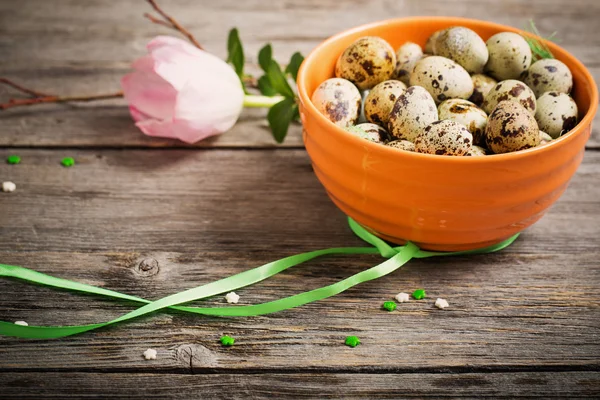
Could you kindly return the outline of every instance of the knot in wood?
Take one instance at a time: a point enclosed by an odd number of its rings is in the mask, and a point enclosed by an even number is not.
[[[146,258],[139,263],[136,269],[136,272],[143,276],[149,276],[156,275],[159,271],[159,265],[157,260],[153,258]]]

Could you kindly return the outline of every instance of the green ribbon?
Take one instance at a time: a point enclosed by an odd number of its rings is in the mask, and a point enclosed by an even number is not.
[[[361,283],[380,278],[398,269],[411,259],[438,256],[490,253],[500,250],[508,246],[517,238],[518,234],[498,244],[479,250],[452,252],[433,252],[423,251],[410,241],[405,246],[393,247],[366,230],[352,219],[348,218],[349,225],[355,234],[374,247],[352,247],[323,249],[287,257],[235,275],[153,301],[93,286],[51,276],[22,267],[0,264],[0,277],[7,277],[52,287],[137,302],[146,304],[140,308],[107,322],[75,326],[23,326],[8,322],[0,321],[0,335],[24,338],[51,339],[69,336],[100,328],[146,315],[153,312],[167,308],[195,314],[234,317],[263,315],[297,307],[333,296]],[[270,302],[253,305],[226,307],[200,307],[180,306],[182,304],[235,290],[262,281],[287,269],[320,256],[340,254],[378,254],[389,259],[377,265],[333,284]]]

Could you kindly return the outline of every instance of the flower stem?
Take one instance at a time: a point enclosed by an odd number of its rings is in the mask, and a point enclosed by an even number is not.
[[[285,98],[282,96],[267,96],[249,95],[245,95],[244,100],[244,107],[259,108],[269,108],[283,100]]]

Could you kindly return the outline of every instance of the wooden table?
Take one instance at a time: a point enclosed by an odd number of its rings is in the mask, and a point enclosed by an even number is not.
[[[600,396],[600,130],[594,129],[583,163],[564,196],[538,224],[526,230],[512,247],[493,255],[413,261],[393,275],[359,286],[333,298],[277,314],[250,318],[207,318],[167,311],[126,324],[60,340],[42,341],[0,337],[0,398],[138,397],[205,398],[359,397],[366,398],[435,397]],[[264,110],[248,111],[228,134],[193,145],[143,136],[133,125],[122,99],[87,104],[42,106],[4,111],[0,116],[0,160],[13,153],[24,159],[19,166],[0,164],[0,179],[17,183],[16,193],[0,193],[0,262],[25,266],[50,274],[151,299],[155,299],[289,255],[326,247],[363,245],[347,228],[345,216],[335,208],[314,176],[296,125],[283,145],[275,146],[266,125]],[[557,30],[562,45],[581,59],[600,80],[599,0],[409,0],[397,1],[305,0],[272,2],[223,0],[198,2],[160,0],[161,5],[188,27],[209,50],[223,57],[228,28],[238,26],[251,64],[263,43],[271,41],[277,58],[284,61],[297,49],[307,54],[316,44],[336,32],[368,21],[411,15],[460,15],[523,27],[531,16],[545,33]],[[141,14],[151,9],[143,2],[4,0],[0,2],[0,74],[48,93],[75,94],[112,91],[152,36],[171,32],[144,19]],[[36,325],[82,324],[109,320],[135,308],[134,304],[98,299],[0,279],[0,321],[24,320]],[[381,261],[376,255],[322,258],[239,292],[243,304],[267,301],[334,282]],[[426,302],[409,302],[391,314],[380,310],[381,302],[400,292],[425,287],[430,297]],[[342,345],[346,335],[359,335],[363,344],[353,349]],[[223,348],[217,340],[224,333],[237,338],[234,348]],[[436,297],[447,298],[451,306],[442,312],[432,306]],[[62,157],[74,156],[78,165],[69,169],[59,166]],[[156,361],[145,361],[142,354],[148,347],[159,350]],[[1,100],[16,93],[3,87]],[[219,296],[208,304],[223,304]]]

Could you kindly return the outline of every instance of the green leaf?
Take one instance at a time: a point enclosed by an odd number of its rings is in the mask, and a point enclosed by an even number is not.
[[[300,66],[304,60],[304,58],[300,52],[295,52],[292,56],[288,65],[285,71],[287,73],[291,74],[295,82],[297,79],[297,74],[300,67]]]
[[[261,94],[265,96],[274,96],[278,93],[277,92],[272,86],[270,81],[267,75],[262,75],[258,80],[257,85],[258,83],[258,88]]]
[[[263,48],[261,48],[258,54],[258,61],[260,66],[263,70],[263,71],[267,72],[268,70],[269,65],[272,59],[272,49],[271,44],[267,43]]]
[[[228,51],[228,56],[227,61],[233,65],[237,75],[242,79],[245,60],[244,52],[237,28],[232,28],[229,33],[227,45]]]
[[[273,136],[278,143],[282,143],[286,137],[290,123],[298,113],[298,107],[294,99],[290,98],[287,98],[271,107],[268,113],[267,117]]]
[[[279,65],[275,60],[271,60],[268,67],[266,75],[267,75],[274,90],[278,93],[288,98],[293,99],[295,98],[295,95]]]

